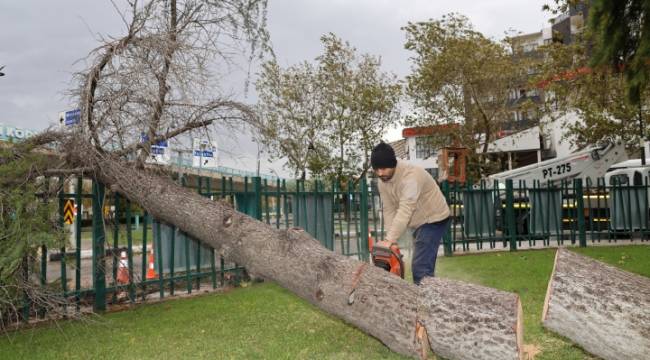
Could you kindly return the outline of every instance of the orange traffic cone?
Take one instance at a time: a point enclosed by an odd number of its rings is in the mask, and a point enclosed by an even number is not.
[[[128,265],[127,252],[125,251],[121,251],[120,259],[117,274],[117,282],[120,284],[128,284],[130,279],[130,277],[128,269]]]
[[[154,260],[154,250],[152,246],[148,259],[148,269],[146,275],[146,279],[154,279],[158,277],[155,271]]]

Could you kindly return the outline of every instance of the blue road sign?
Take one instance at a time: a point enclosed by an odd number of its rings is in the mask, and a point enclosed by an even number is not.
[[[214,152],[209,150],[202,150],[204,151],[198,150],[194,150],[194,156],[208,158],[214,157]]]
[[[164,147],[164,148],[168,147],[168,141],[166,140],[161,140],[156,143],[157,144],[152,144],[152,147],[156,146],[159,147]],[[140,142],[143,143],[149,140],[148,135],[142,132],[140,136]]]
[[[64,122],[65,126],[69,126],[80,123],[80,118],[81,112],[80,114],[80,109],[74,109],[76,110],[66,111],[64,117]]]

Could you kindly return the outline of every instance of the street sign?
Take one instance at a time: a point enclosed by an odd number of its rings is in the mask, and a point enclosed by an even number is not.
[[[168,140],[163,140],[152,144],[150,149],[149,156],[147,160],[148,163],[164,164],[166,165],[170,163],[171,159],[171,152],[169,148]],[[140,138],[141,143],[148,141],[148,137],[145,133],[141,133]]]
[[[73,222],[75,214],[75,206],[74,201],[73,199],[69,199],[65,201],[64,210],[64,222],[69,225],[73,224]]]
[[[218,168],[218,152],[216,142],[211,142],[207,140],[202,140],[194,137],[193,142],[193,167],[204,168]]]
[[[62,112],[59,115],[59,120],[61,125],[68,126],[74,125],[79,123],[81,118],[81,114],[80,109],[75,109],[70,111]]]

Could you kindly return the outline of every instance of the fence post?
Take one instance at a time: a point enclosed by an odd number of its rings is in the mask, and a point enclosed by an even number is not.
[[[506,217],[506,221],[508,228],[508,234],[510,249],[510,251],[517,251],[516,236],[516,222],[514,210],[514,192],[513,183],[512,179],[506,179],[506,209],[505,213]]]
[[[361,259],[364,261],[368,261],[369,257],[368,238],[369,234],[368,199],[368,190],[367,181],[365,176],[362,176],[360,183],[360,223],[360,244],[359,248],[361,251]]]
[[[453,254],[450,231],[454,231],[453,219],[451,219],[450,227],[449,230],[445,232],[443,238],[443,242],[444,256],[453,256]],[[448,205],[449,206],[450,204],[449,183],[446,179],[442,184],[442,191]],[[450,206],[450,217],[454,215],[452,207]]]
[[[133,245],[132,230],[131,226],[132,224],[131,201],[127,199],[126,204],[126,223],[127,243],[127,247],[129,282],[129,297],[131,302],[135,302],[136,298],[134,283],[133,254]]]
[[[261,177],[252,177],[253,188],[254,192],[254,202],[253,206],[252,213],[257,220],[262,220],[261,197]]]
[[[93,279],[94,291],[95,289],[94,311],[106,311],[106,305],[105,259],[104,242],[105,244],[105,236],[103,220],[103,214],[105,190],[105,185],[94,179],[93,182],[92,207],[93,212],[92,219],[93,236],[92,241],[93,245],[92,249]]]
[[[60,249],[61,257],[60,266],[61,264],[61,281],[63,296],[67,296],[68,289],[67,286],[66,249],[66,242]],[[59,211],[58,224],[61,229],[65,228],[64,227],[64,205],[66,201],[63,197],[62,191],[59,194]],[[63,189],[64,182],[62,179],[61,184],[61,188]]]
[[[31,305],[31,301],[27,291],[23,291],[23,296],[22,317],[22,321],[26,323],[29,321]],[[24,283],[28,283],[30,278],[29,269],[30,264],[28,256],[24,256],[22,260],[22,275]]]
[[[319,186],[318,179],[314,179],[313,190],[312,194],[313,202],[313,221],[314,219],[313,226],[313,234],[312,232],[313,237],[319,240],[321,244],[330,250],[334,250],[328,246],[326,239],[319,239],[318,232],[318,200],[319,194],[318,196]],[[307,218],[306,225],[309,225],[309,220]],[[309,228],[309,226],[306,227]]]
[[[574,179],[574,192],[576,199],[576,213],[578,225],[579,237],[579,247],[587,247],[586,232],[584,214],[584,207],[583,188],[582,179]]]
[[[164,287],[163,276],[164,278],[163,269],[163,264],[162,243],[161,224],[159,220],[152,220],[155,222],[154,229],[153,233],[155,234],[154,239],[154,244],[151,245],[154,246],[154,253],[157,258],[158,271],[158,275],[159,291],[160,299],[164,299]]]
[[[79,310],[80,302],[81,278],[81,223],[83,212],[82,198],[83,186],[83,179],[80,175],[77,179],[75,195],[75,202],[77,205],[77,216],[75,216],[75,265],[75,293],[76,309]]]

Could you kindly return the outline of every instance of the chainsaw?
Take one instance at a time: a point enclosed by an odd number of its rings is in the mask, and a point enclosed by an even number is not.
[[[404,266],[401,253],[397,244],[393,242],[385,241],[380,241],[374,244],[374,240],[370,235],[368,240],[372,261],[374,265],[394,274],[404,278]]]

